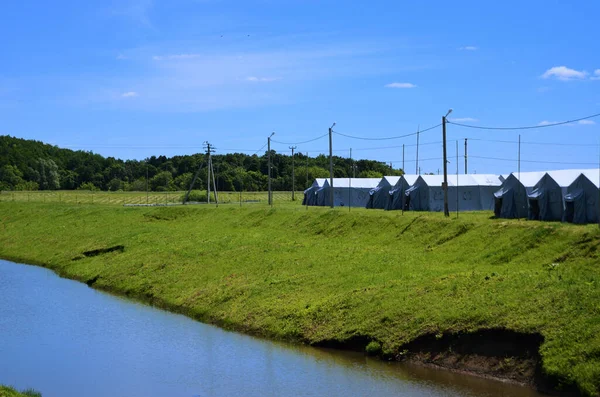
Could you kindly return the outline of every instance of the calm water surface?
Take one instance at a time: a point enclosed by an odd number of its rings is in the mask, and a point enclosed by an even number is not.
[[[386,363],[355,354],[276,343],[222,330],[184,317],[106,294],[89,288],[84,284],[60,278],[49,270],[0,260],[0,384],[8,384],[20,389],[31,387],[41,391],[44,397],[94,396],[179,396],[186,397],[209,396],[504,396],[530,397],[542,395],[532,390],[500,382],[396,363]]]

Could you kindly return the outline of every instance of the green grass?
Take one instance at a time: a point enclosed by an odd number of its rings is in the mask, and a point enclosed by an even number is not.
[[[42,397],[42,394],[32,389],[28,389],[21,392],[19,392],[13,388],[1,385],[0,386],[0,397]]]
[[[574,384],[587,394],[598,394],[600,387],[600,267],[599,257],[600,235],[597,225],[577,226],[567,224],[489,219],[491,213],[472,213],[445,219],[442,214],[386,212],[379,210],[307,208],[291,203],[271,209],[263,205],[163,207],[152,208],[7,202],[0,204],[0,257],[47,266],[64,276],[84,281],[96,280],[93,286],[148,301],[221,326],[269,337],[313,343],[348,340],[357,335],[378,342],[384,354],[395,353],[404,344],[424,334],[503,328],[526,333],[540,333],[546,339],[541,347],[544,372],[566,384]],[[120,245],[125,249],[88,257],[85,252]]]
[[[148,204],[157,205],[178,204],[182,202],[182,198],[186,193],[182,191],[154,192],[127,192],[87,191],[71,190],[69,191],[0,191],[0,202],[58,203],[117,205]],[[241,192],[241,203],[268,202],[268,192]],[[218,192],[219,202],[225,204],[240,202],[240,192]],[[273,199],[275,203],[292,202],[292,196],[291,192],[273,192]],[[295,200],[301,202],[303,197],[303,192],[295,192]],[[211,202],[214,202],[214,193],[211,193]],[[205,189],[202,194],[206,195]]]

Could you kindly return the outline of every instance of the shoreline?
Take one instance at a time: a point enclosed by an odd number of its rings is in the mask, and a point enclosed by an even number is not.
[[[5,232],[0,237],[0,258],[48,268],[61,277],[82,282],[95,289],[134,300],[226,329],[275,341],[355,351],[394,361],[407,361],[530,386],[544,392],[557,388],[563,392],[578,389],[582,395],[596,395],[598,387],[590,376],[596,372],[579,371],[595,365],[596,358],[585,353],[595,347],[592,339],[583,345],[579,335],[592,335],[596,292],[588,287],[597,274],[596,263],[600,234],[595,227],[491,220],[487,214],[461,214],[460,219],[444,219],[438,214],[404,214],[359,210],[349,212],[284,208],[135,208],[11,203],[0,207],[0,219]],[[487,346],[482,352],[471,346]]]
[[[479,370],[458,365],[445,365],[439,361],[434,359],[429,355],[419,351],[415,351],[407,353],[397,352],[392,356],[379,354],[371,355],[364,350],[359,350],[351,343],[336,341],[325,343],[313,344],[302,339],[282,339],[258,330],[247,328],[241,328],[231,323],[219,323],[195,316],[181,306],[173,306],[156,297],[150,298],[128,294],[118,289],[94,286],[95,282],[90,282],[81,278],[65,276],[46,263],[41,262],[35,263],[27,263],[23,259],[5,256],[0,254],[0,259],[22,265],[40,267],[50,270],[59,277],[84,284],[95,290],[173,313],[183,315],[195,321],[215,326],[228,331],[236,332],[270,341],[275,341],[309,346],[317,348],[326,348],[331,350],[360,352],[367,356],[371,356],[383,361],[393,361],[443,371],[447,371],[464,375],[527,387],[549,395],[557,395],[580,396],[581,394],[574,390],[568,391],[558,391],[548,386],[547,379],[542,379],[532,376],[525,378],[517,378],[509,376],[500,376],[491,372],[486,372],[484,364]],[[462,355],[447,350],[445,351],[437,351],[436,354],[444,355],[446,359],[450,359],[459,362],[465,360]],[[475,356],[478,360],[496,361],[500,356]],[[527,370],[539,371],[539,354],[532,366]],[[406,347],[416,342],[413,340],[402,347]],[[513,367],[505,368],[510,371]],[[523,364],[519,362],[515,364]]]

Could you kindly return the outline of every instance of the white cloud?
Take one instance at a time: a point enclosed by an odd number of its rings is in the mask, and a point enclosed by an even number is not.
[[[556,66],[547,70],[541,77],[545,79],[551,78],[555,78],[562,81],[579,80],[585,79],[587,77],[588,73],[584,71],[579,71],[569,68],[565,66]]]
[[[479,120],[475,118],[467,117],[463,117],[465,118],[454,118],[450,119],[451,121],[458,122],[478,122]]]
[[[137,92],[131,91],[130,91],[122,94],[121,97],[126,98],[136,97],[139,96]]]
[[[564,124],[568,126],[583,125],[596,125],[595,121],[586,119],[587,120],[580,120],[577,122],[570,123],[566,124]],[[553,121],[549,121],[545,120],[539,123],[538,122],[538,126],[543,126],[555,124],[561,122]]]
[[[593,80],[600,80],[600,69],[596,69],[594,72],[593,76],[590,78]]]
[[[118,54],[116,58],[118,60],[123,60],[128,59],[128,57],[122,54]]]
[[[255,82],[271,82],[279,80],[279,78],[269,77],[260,77],[250,76],[245,79],[246,81]]]
[[[457,48],[462,51],[474,51],[478,50],[478,47],[474,46],[465,46]]]
[[[395,83],[386,84],[385,87],[388,88],[398,88],[403,89],[410,88],[414,88],[417,86],[411,83],[405,83],[393,82]]]

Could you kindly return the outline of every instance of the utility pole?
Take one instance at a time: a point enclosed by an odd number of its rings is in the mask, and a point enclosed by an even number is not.
[[[456,215],[458,219],[459,213],[459,194],[458,196],[459,188],[459,167],[458,163],[459,153],[458,147],[459,148],[458,140],[456,140],[456,179],[457,177],[456,184]]]
[[[393,166],[391,160],[389,165],[390,169],[390,176],[393,172]]]
[[[333,181],[333,168],[332,147],[332,136],[333,128],[336,124],[335,121],[329,129],[329,152],[330,174],[330,207],[334,209],[334,202]]]
[[[296,146],[291,146],[289,147],[292,151],[292,201],[295,201],[295,178],[294,159],[294,150],[298,147]]]
[[[307,151],[306,156],[306,188],[308,188],[310,187],[309,178],[309,154]]]
[[[275,133],[276,132],[272,132],[272,133],[268,138],[268,203],[271,207],[272,205],[272,199],[271,180],[271,151],[270,146],[271,138]]]
[[[352,152],[352,148],[349,149],[349,154],[350,162],[351,170],[353,169],[353,165]]]
[[[419,142],[420,128],[420,124],[418,127],[417,133],[417,137],[416,154],[416,171],[417,175],[420,175],[419,166],[419,158],[418,160],[419,154]]]
[[[203,144],[206,149],[207,153],[207,204],[210,204],[211,182],[211,175],[212,173],[214,192],[215,190],[215,199],[218,205],[216,186],[214,182],[214,171],[213,169],[211,153],[214,152],[214,148],[207,140]]]
[[[465,172],[464,170],[465,176],[468,172],[467,161],[467,138],[465,138],[464,147],[464,154],[465,168]]]
[[[402,167],[403,173],[407,172],[405,170],[405,146],[403,143],[402,148]]]
[[[148,191],[148,163],[146,159],[146,202],[147,206],[149,202]]]
[[[448,191],[447,168],[447,161],[446,138],[446,125],[447,121],[446,119],[448,115],[452,112],[451,108],[446,115],[442,117],[443,149],[443,169],[444,179],[443,183],[444,199],[444,215],[449,218],[448,195]]]
[[[208,160],[207,165],[208,163],[207,172],[207,204],[210,204],[210,190],[211,168],[210,143],[206,142],[207,146],[207,152]]]

